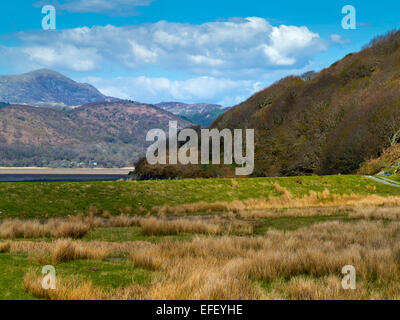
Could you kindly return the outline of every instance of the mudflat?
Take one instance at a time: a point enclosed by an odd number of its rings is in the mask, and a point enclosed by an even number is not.
[[[52,168],[30,167],[0,167],[0,174],[4,175],[5,174],[9,175],[10,174],[15,175],[19,174],[24,175],[28,174],[51,175],[126,175],[135,169],[133,167],[129,168],[67,168]]]

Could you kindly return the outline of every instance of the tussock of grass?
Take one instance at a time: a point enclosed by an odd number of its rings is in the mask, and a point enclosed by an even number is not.
[[[275,191],[282,195],[285,199],[290,199],[292,198],[292,194],[285,188],[280,186],[279,184],[275,182],[274,185],[274,187]]]
[[[34,272],[30,272],[25,275],[24,280],[24,286],[25,290],[34,296],[40,298],[50,300],[102,300],[106,298],[106,294],[103,290],[94,287],[91,282],[85,281],[80,281],[76,279],[68,280],[63,279],[59,277],[57,279],[56,290],[43,290],[41,282],[43,277],[37,276]]]
[[[382,220],[400,220],[400,208],[398,207],[358,207],[354,209],[354,212],[349,213],[349,218],[358,219]]]
[[[249,219],[258,220],[276,218],[287,218],[326,217],[342,215],[346,215],[352,209],[344,206],[338,207],[326,207],[308,208],[298,209],[300,208],[286,209],[257,210],[245,211],[240,211],[236,213],[236,217],[244,219]]]
[[[128,227],[140,225],[141,217],[134,216],[130,216],[126,214],[122,214],[117,216],[110,216],[106,218],[93,216],[93,214],[86,216],[82,214],[65,218],[47,219],[49,220],[42,222],[34,220],[7,219],[0,223],[0,238],[6,239],[27,238],[42,238],[46,237],[53,238],[70,238],[77,239],[81,238],[94,228],[105,227]]]
[[[37,275],[35,272],[31,271],[24,276],[24,290],[38,298],[49,300],[143,300],[148,299],[147,292],[147,287],[144,285],[133,284],[126,287],[121,287],[114,289],[105,290],[96,286],[90,281],[80,279],[76,277],[68,277],[68,278],[57,276],[56,290],[44,290],[41,285],[42,277]]]
[[[239,221],[223,221],[219,219],[213,219],[209,221],[202,219],[177,219],[169,220],[151,217],[144,219],[141,222],[142,232],[146,235],[175,235],[181,233],[189,233],[213,235],[219,235],[223,234],[230,235],[251,235],[253,232],[253,227],[251,224]]]
[[[154,248],[144,248],[142,249],[136,250],[131,252],[130,254],[130,258],[134,265],[146,269],[154,271],[156,270],[160,270],[161,269],[163,265],[163,261],[161,257],[156,255],[151,254],[153,253],[156,254],[158,253],[156,249]]]
[[[231,185],[233,189],[237,189],[239,187],[239,183],[235,180],[231,180]]]
[[[10,252],[11,246],[12,245],[8,242],[1,242],[0,245],[0,253],[6,253]]]
[[[73,242],[70,240],[58,240],[51,254],[52,262],[54,264],[65,262],[72,260],[85,259],[98,260],[102,260],[108,256],[109,252],[105,248],[97,247],[85,247]]]
[[[42,264],[54,264],[54,265],[74,260],[102,260],[106,258],[110,252],[105,246],[92,246],[84,245],[83,243],[75,242],[69,239],[64,240],[59,240],[53,243],[46,245],[41,248],[33,248],[31,251],[28,245],[27,247],[23,249],[31,254],[29,258],[30,261]]]
[[[58,238],[62,237],[81,238],[90,230],[90,226],[80,221],[72,222],[74,221],[64,221],[60,219],[52,219],[44,223],[36,220],[32,220],[28,221],[16,219],[8,219],[0,223],[0,238],[6,239],[21,238],[34,238],[51,237]]]
[[[71,216],[67,218],[67,220],[79,223],[80,222],[90,226],[90,228],[109,227],[126,227],[139,226],[142,218],[141,216],[135,216],[127,214],[121,214],[116,216],[112,216],[108,214],[104,214],[100,217],[93,215],[93,213],[89,213],[89,215],[79,214],[75,216]]]
[[[368,292],[368,288],[364,283],[360,283],[357,290],[343,290],[341,282],[343,278],[333,275],[324,277],[314,278],[307,276],[301,276],[295,277],[287,281],[274,281],[270,286],[270,288],[266,294],[266,298],[275,300],[278,299],[305,300],[359,300],[364,298],[367,296],[373,296]]]

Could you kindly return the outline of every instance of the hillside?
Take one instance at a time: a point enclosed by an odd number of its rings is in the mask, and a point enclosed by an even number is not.
[[[211,125],[213,121],[217,119],[221,115],[229,109],[220,105],[212,104],[201,103],[195,104],[188,104],[177,102],[162,102],[155,105],[156,106],[187,119],[192,122],[203,127],[207,127]]]
[[[392,32],[375,39],[360,52],[351,54],[316,74],[311,72],[299,77],[290,76],[257,93],[244,102],[230,109],[216,120],[210,127],[220,129],[255,129],[255,165],[254,176],[290,176],[320,174],[347,174],[357,172],[365,161],[379,157],[386,148],[399,142],[400,136],[400,32]],[[171,165],[151,167],[139,161],[135,172],[138,178],[161,177],[211,177],[232,176],[231,166],[193,166],[189,169]]]
[[[95,88],[88,84],[78,83],[54,71],[46,69],[42,69],[19,75],[6,75],[0,76],[0,101],[16,104],[25,104],[35,106],[58,108],[76,106],[94,102],[105,101],[117,101],[118,99],[105,96]]]
[[[395,174],[400,172],[400,143],[395,145],[391,146],[382,153],[379,157],[365,161],[361,166],[358,172],[359,174],[368,175],[383,174],[390,175]]]
[[[169,121],[176,120],[181,128],[192,124],[170,113],[150,105],[132,103],[127,101],[101,102],[85,105],[72,110],[64,111],[20,105],[11,105],[0,108],[0,166],[52,166],[56,167],[87,166],[90,160],[96,160],[100,166],[111,167],[131,166],[146,149],[145,137],[148,130],[159,128],[167,130]]]
[[[350,54],[330,67],[323,70],[309,80],[303,80],[299,77],[289,77],[256,94],[246,101],[231,109],[214,122],[212,128],[254,128],[256,132],[256,161],[255,176],[288,176],[292,175],[348,173],[355,172],[363,161],[379,156],[385,148],[396,142],[400,126],[400,32],[393,32],[375,39],[361,52]]]

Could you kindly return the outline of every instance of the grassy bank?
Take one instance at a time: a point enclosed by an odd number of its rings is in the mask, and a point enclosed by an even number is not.
[[[312,191],[321,192],[325,189],[329,190],[331,194],[356,194],[365,195],[373,193],[380,195],[400,195],[399,189],[374,182],[360,176],[328,176],[322,177],[312,176],[310,177],[269,178],[223,179],[212,179],[160,181],[120,182],[66,182],[44,183],[0,183],[0,209],[3,213],[2,217],[38,218],[71,215],[86,211],[92,206],[109,211],[112,215],[131,207],[132,213],[138,213],[140,208],[149,210],[155,206],[161,206],[167,204],[171,206],[194,203],[202,201],[210,203],[220,201],[227,201],[266,198],[280,195],[274,188],[274,183],[279,183],[282,187],[286,188],[296,197],[300,197]]]

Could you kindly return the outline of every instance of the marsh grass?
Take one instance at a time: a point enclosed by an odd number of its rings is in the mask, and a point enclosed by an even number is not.
[[[5,239],[13,239],[24,238],[28,239],[41,238],[69,238],[78,239],[84,237],[91,229],[102,227],[128,227],[140,225],[141,217],[135,216],[130,216],[126,214],[122,214],[117,216],[107,216],[107,218],[95,216],[93,212],[95,209],[92,208],[88,215],[80,214],[63,218],[55,218],[42,221],[36,219],[32,220],[10,219],[6,219],[0,222],[0,238]]]
[[[325,222],[291,232],[277,231],[269,231],[264,237],[244,238],[233,237],[196,239],[191,242],[172,243],[166,242],[131,253],[131,260],[135,265],[152,270],[162,270],[168,275],[150,289],[150,297],[158,299],[260,299],[266,298],[315,299],[358,299],[398,297],[400,292],[398,266],[400,261],[399,246],[396,239],[400,234],[400,224],[395,222],[386,226],[380,222],[370,222],[360,221],[353,224],[338,222]],[[350,264],[356,267],[359,286],[358,290],[351,293],[345,292],[339,285],[342,267]],[[272,283],[278,279],[285,279],[285,292],[262,292],[251,284],[255,282]],[[389,283],[388,290],[368,290],[370,283]]]
[[[155,235],[176,235],[180,233],[188,233],[212,235],[249,235],[253,234],[253,226],[252,224],[240,221],[226,221],[216,218],[207,220],[203,218],[191,219],[181,219],[183,218],[169,220],[152,217],[141,220],[141,225],[143,234],[152,236]]]
[[[26,274],[24,278],[24,287],[26,291],[30,293],[34,296],[38,298],[50,300],[102,300],[106,298],[106,295],[104,291],[98,288],[95,288],[91,282],[87,281],[80,281],[76,278],[72,278],[65,280],[59,277],[57,279],[57,288],[54,290],[43,290],[41,282],[43,278],[38,276],[32,271]]]
[[[123,257],[133,267],[154,274],[150,282],[138,283],[134,281],[110,288],[95,284],[90,280],[64,274],[60,277],[60,285],[56,292],[44,292],[39,285],[40,274],[32,271],[25,276],[24,289],[35,297],[46,299],[219,299],[391,299],[400,298],[400,222],[399,215],[400,196],[383,196],[378,194],[333,194],[327,188],[300,195],[277,181],[269,185],[275,194],[255,199],[213,202],[209,203],[203,202],[154,207],[151,211],[154,215],[137,214],[136,210],[125,206],[117,216],[92,206],[87,213],[44,221],[24,220],[25,227],[16,226],[15,233],[3,230],[13,230],[11,221],[0,229],[12,239],[0,245],[9,254],[23,253],[29,255],[29,263],[36,265],[53,264],[58,267],[86,262],[103,263],[110,257]],[[115,242],[78,240],[65,231],[69,225],[81,225],[88,229],[87,233],[101,228],[102,230],[123,228],[135,230],[134,241]],[[357,291],[345,291],[341,288],[342,268],[346,265],[353,265],[357,272]],[[230,192],[239,192],[246,181],[225,180]],[[39,237],[48,236],[47,241],[19,240],[14,235],[25,237],[33,234]],[[44,231],[31,231],[34,227],[43,230],[49,225],[58,226],[51,232],[58,232],[56,237]],[[143,240],[159,237],[158,242],[138,241],[138,232]],[[299,188],[305,186],[307,179],[302,178]],[[169,237],[175,236],[177,241],[171,241]],[[191,238],[180,237],[191,233]],[[366,182],[361,187],[367,191]]]
[[[394,299],[400,297],[400,275],[399,271],[400,257],[400,247],[398,240],[400,233],[400,222],[367,221],[360,220],[350,224],[336,221],[319,223],[293,231],[270,230],[264,236],[248,237],[228,236],[220,237],[196,238],[191,241],[172,242],[166,241],[155,244],[132,245],[114,244],[114,252],[109,244],[96,244],[110,250],[114,254],[123,250],[127,253],[133,266],[158,273],[151,283],[128,286],[110,291],[98,290],[90,283],[76,283],[74,279],[65,279],[65,285],[57,296],[46,296],[32,284],[36,277],[29,275],[25,280],[26,290],[37,297],[43,297],[47,299],[81,297],[88,299],[133,299],[375,299]],[[52,257],[56,257],[54,262],[59,263],[73,259],[101,259],[103,255],[97,256],[76,248],[83,244],[79,241],[65,242],[65,240],[53,246]],[[342,268],[346,265],[353,265],[357,272],[357,291],[346,291],[341,288]],[[11,251],[15,248],[11,242]]]
[[[12,245],[8,242],[4,242],[0,243],[0,253],[6,253],[10,252],[11,246]]]
[[[356,219],[382,220],[400,220],[400,208],[398,207],[377,207],[371,206],[373,207],[358,207],[354,209],[354,212],[349,213],[349,218]]]
[[[58,238],[62,237],[81,238],[90,230],[90,225],[87,224],[81,221],[66,221],[59,219],[52,219],[43,223],[36,220],[32,220],[8,219],[0,222],[0,238],[6,239],[25,238],[36,238],[49,237]]]
[[[182,233],[204,234],[211,235],[233,234],[240,235],[251,235],[253,232],[253,225],[239,220],[224,220],[219,217],[210,218],[210,219],[188,217],[166,218],[162,216],[155,217],[145,216],[131,216],[126,214],[122,214],[117,216],[98,217],[91,214],[88,216],[81,214],[64,218],[60,218],[50,219],[43,222],[36,220],[7,219],[0,223],[0,238],[7,239],[14,239],[23,238],[27,239],[50,238],[56,239],[61,238],[81,239],[90,231],[99,228],[121,228],[140,227],[142,234],[146,236],[175,235]]]
[[[302,197],[296,198],[286,189],[275,184],[275,188],[282,195],[277,197],[272,196],[267,199],[263,198],[257,199],[241,200],[237,200],[230,202],[218,202],[212,203],[202,202],[173,206],[166,205],[159,207],[153,207],[152,212],[160,215],[175,214],[183,214],[205,212],[210,213],[227,212],[242,213],[248,211],[258,211],[276,209],[305,209],[321,207],[337,207],[370,206],[400,206],[400,196],[393,196],[385,197],[373,194],[365,196],[353,194],[332,194],[326,189],[321,192],[317,192],[311,191]]]

